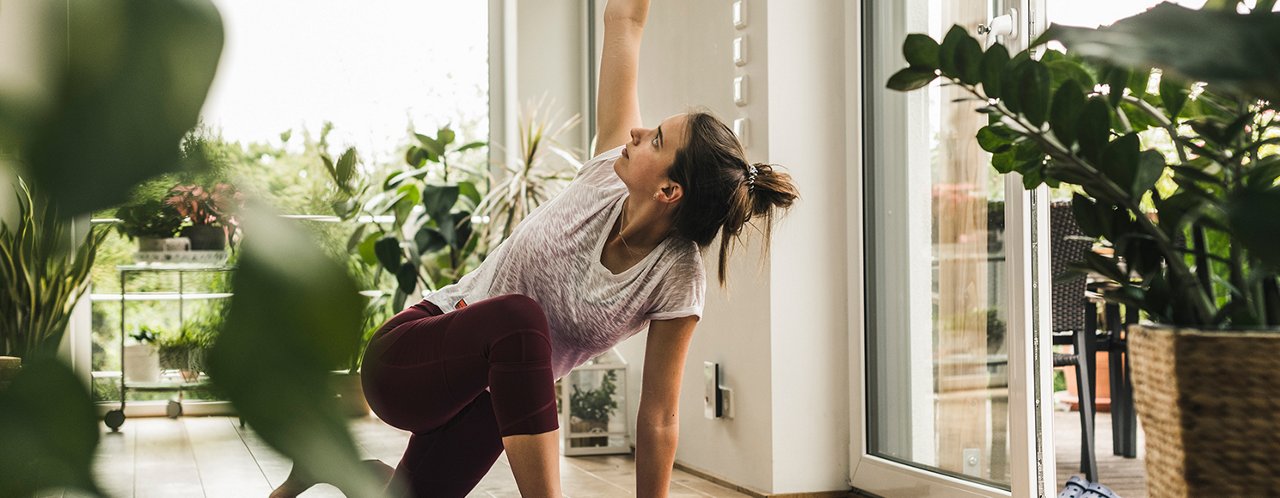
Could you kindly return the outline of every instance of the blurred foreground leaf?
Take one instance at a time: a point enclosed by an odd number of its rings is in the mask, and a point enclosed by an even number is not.
[[[256,207],[243,224],[248,234],[233,283],[235,291],[227,321],[209,356],[209,373],[228,396],[244,419],[273,447],[293,460],[302,471],[335,484],[349,496],[377,496],[382,485],[359,464],[356,447],[329,387],[330,370],[349,359],[360,333],[363,302],[357,287],[338,262],[329,260],[301,228]]]
[[[59,361],[46,359],[28,360],[21,373],[6,390],[0,392],[0,496],[7,497],[29,496],[40,490],[61,487],[74,488],[101,495],[90,471],[95,449],[99,441],[98,421],[88,390],[68,367]]]
[[[1273,100],[1280,100],[1280,13],[1266,12],[1239,14],[1229,11],[1198,11],[1163,2],[1146,12],[1098,29],[1053,25],[1043,34],[1037,44],[1046,40],[1058,40],[1073,53],[1121,66],[1139,68],[1156,67],[1175,73],[1188,80],[1204,82]]]
[[[215,72],[224,41],[221,18],[209,0],[70,0],[64,15],[44,18],[50,24],[37,31],[66,33],[61,43],[46,47],[40,56],[67,63],[56,65],[42,84],[51,89],[47,102],[36,112],[24,97],[0,98],[0,123],[8,122],[14,125],[0,128],[23,136],[3,138],[17,142],[28,166],[24,173],[49,194],[64,213],[74,215],[118,204],[132,187],[144,179],[179,168],[179,144],[182,136],[194,127]]]

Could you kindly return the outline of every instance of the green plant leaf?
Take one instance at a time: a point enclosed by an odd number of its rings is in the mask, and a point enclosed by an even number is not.
[[[439,157],[443,155],[444,151],[444,147],[436,139],[419,133],[414,133],[415,137],[419,142],[422,148],[427,154],[427,161],[438,162]]]
[[[1007,49],[1002,45],[998,43],[988,49],[982,58],[980,66],[981,70],[983,91],[988,98],[999,98],[1003,95],[1002,74],[1009,66],[1010,58]]]
[[[245,213],[244,230],[255,235],[246,237],[233,281],[235,292],[225,324],[208,355],[208,373],[236,407],[237,412],[271,446],[294,462],[295,467],[307,475],[323,476],[349,496],[373,497],[381,494],[382,483],[360,464],[357,451],[329,385],[329,370],[347,360],[353,352],[361,326],[361,315],[364,305],[357,286],[339,262],[329,259],[299,226],[257,207]]]
[[[382,237],[382,233],[370,233],[358,246],[358,253],[364,263],[371,266],[378,264],[379,260],[376,249],[376,244]]]
[[[47,358],[24,358],[23,369],[6,390],[0,390],[0,439],[4,444],[0,459],[0,496],[33,496],[37,491],[52,488],[67,487],[101,495],[93,477],[92,464],[94,453],[99,441],[98,418],[88,391],[71,369],[60,361]]]
[[[1108,100],[1109,105],[1113,108],[1118,107],[1123,98],[1124,92],[1133,74],[1129,69],[1112,66],[1107,66],[1102,70],[1101,77],[1104,83],[1109,87]]]
[[[447,220],[450,212],[456,203],[460,193],[460,188],[456,186],[427,185],[422,192],[422,203],[426,209],[427,214],[434,220]]]
[[[410,263],[401,266],[398,270],[394,272],[396,276],[399,291],[407,295],[412,294],[417,284],[418,269],[415,264]]]
[[[982,75],[981,63],[983,58],[983,52],[980,44],[966,33],[964,38],[962,39],[953,56],[953,61],[959,71],[959,79],[964,83],[971,85],[976,85],[981,81]]]
[[[1163,75],[1158,85],[1158,89],[1162,104],[1171,119],[1176,119],[1183,109],[1184,105],[1187,101],[1189,94],[1189,89],[1183,84],[1168,75]]]
[[[1075,193],[1072,200],[1072,213],[1077,223],[1085,234],[1093,238],[1105,237],[1110,238],[1110,233],[1108,220],[1110,215],[1109,210],[1083,195]]]
[[[335,178],[339,184],[345,186],[349,185],[351,179],[354,173],[357,156],[355,147],[348,147],[340,157],[335,167]]]
[[[62,14],[44,18],[50,25],[32,27],[36,33],[64,33],[64,38],[50,37],[48,49],[67,56],[47,65],[49,73],[28,75],[47,98],[38,103],[26,98],[0,100],[0,135],[13,140],[23,152],[26,178],[43,188],[66,215],[86,213],[122,203],[131,187],[156,174],[178,170],[182,165],[179,154],[181,138],[194,127],[211,84],[223,45],[221,18],[209,0],[78,0],[62,8]],[[39,60],[49,54],[25,54],[26,48],[20,45],[15,49],[20,59],[26,55]]]
[[[473,206],[477,205],[482,201],[482,196],[476,186],[473,182],[459,182],[458,186],[461,197],[471,200]]]
[[[1228,201],[1228,222],[1232,232],[1253,257],[1258,258],[1272,271],[1280,269],[1280,232],[1280,189],[1272,189],[1262,191],[1247,189],[1239,189]]]
[[[1153,72],[1150,68],[1132,71],[1126,86],[1134,97],[1138,99],[1144,99],[1146,96],[1151,76]]]
[[[905,59],[910,66],[917,68],[930,70],[930,74],[939,67],[939,52],[940,46],[934,39],[927,35],[915,33],[907,35],[903,48]]]
[[[1131,192],[1135,184],[1135,180],[1138,168],[1139,156],[1139,140],[1136,133],[1129,133],[1118,138],[1105,146],[1098,166],[1102,173],[1122,189]]]
[[[395,237],[391,236],[386,236],[377,241],[374,247],[375,252],[378,262],[391,273],[395,273],[400,269],[402,262],[402,253],[399,240]]]
[[[1172,236],[1180,232],[1183,227],[1195,219],[1197,210],[1204,203],[1204,199],[1184,191],[1175,193],[1167,198],[1163,198],[1158,195],[1152,196],[1153,203],[1159,213],[1158,224],[1166,234]]]
[[[982,149],[993,154],[1004,152],[1012,148],[1013,139],[1017,137],[1008,128],[996,125],[997,126],[985,126],[979,130],[976,137],[979,144]]]
[[[1129,186],[1130,192],[1135,199],[1141,199],[1146,192],[1153,189],[1164,172],[1166,165],[1163,155],[1156,150],[1144,150],[1139,155],[1133,183]]]
[[[945,35],[939,49],[939,63],[938,67],[943,75],[948,78],[959,78],[961,71],[956,62],[956,54],[963,40],[969,37],[965,28],[959,25],[953,25]]]
[[[1028,60],[1017,67],[1019,85],[1013,93],[1017,93],[1017,99],[1021,108],[1021,112],[1034,126],[1041,126],[1045,121],[1049,110],[1050,96],[1050,74],[1043,64],[1033,60]]]
[[[1280,66],[1271,61],[1280,60],[1280,15],[1270,14],[1243,15],[1230,11],[1197,11],[1166,2],[1138,15],[1118,21],[1109,26],[1095,29],[1053,25],[1032,45],[1038,45],[1048,40],[1058,40],[1074,53],[1123,67],[1156,67],[1165,70],[1165,77],[1175,72],[1182,80],[1207,82],[1214,86],[1274,101],[1280,100]]]
[[[442,150],[441,155],[443,154],[443,150],[450,144],[454,142],[456,135],[454,131],[448,126],[446,126],[439,129],[437,133],[437,141],[440,145]]]
[[[415,241],[418,246],[420,253],[427,254],[436,252],[447,247],[448,243],[438,230],[430,227],[422,227],[415,236]]]
[[[1110,133],[1110,111],[1104,99],[1098,98],[1091,98],[1086,102],[1077,122],[1076,136],[1080,146],[1081,155],[1096,163],[1102,155],[1103,149],[1107,146]]]
[[[1094,79],[1084,67],[1078,62],[1068,59],[1063,58],[1046,63],[1042,60],[1049,72],[1051,80],[1050,88],[1059,89],[1054,92],[1060,91],[1061,86],[1068,81],[1075,81],[1081,89],[1092,89],[1095,85]],[[1050,52],[1057,53],[1056,51],[1048,51]]]
[[[891,76],[886,85],[886,87],[892,90],[905,92],[914,90],[925,87],[937,77],[934,70],[912,67],[908,67],[897,72]]]
[[[1077,132],[1077,124],[1085,104],[1085,97],[1080,83],[1073,79],[1068,79],[1059,86],[1054,96],[1049,118],[1050,130],[1069,151],[1076,140]]]
[[[483,141],[474,141],[459,147],[455,152],[461,152],[476,148],[487,146],[487,142]]]

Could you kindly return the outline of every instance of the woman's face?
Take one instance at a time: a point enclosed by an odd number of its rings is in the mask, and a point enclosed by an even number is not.
[[[630,141],[626,143],[620,158],[614,163],[614,169],[633,195],[651,199],[662,199],[664,194],[670,198],[680,187],[666,175],[673,164],[677,151],[684,147],[687,141],[687,114],[678,114],[667,118],[655,128],[635,128],[630,131]]]

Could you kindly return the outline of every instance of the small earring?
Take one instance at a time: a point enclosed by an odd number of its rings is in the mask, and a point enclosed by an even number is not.
[[[661,192],[655,192],[653,199],[657,200]]]

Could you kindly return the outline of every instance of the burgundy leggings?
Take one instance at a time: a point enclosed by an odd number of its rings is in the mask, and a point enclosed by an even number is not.
[[[396,472],[396,480],[410,487],[415,496],[463,497],[487,474],[504,448],[501,437],[519,434],[540,434],[558,429],[558,424],[546,318],[537,302],[523,295],[506,295],[480,301],[446,314],[425,300],[397,314],[375,333],[365,353],[362,371],[364,393],[375,414],[388,424],[413,433]]]

